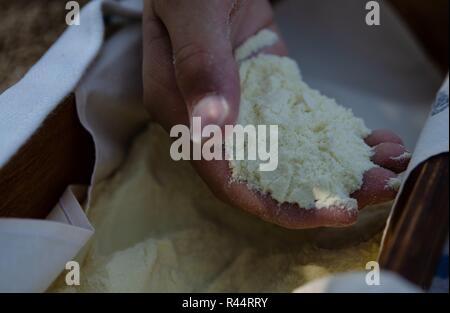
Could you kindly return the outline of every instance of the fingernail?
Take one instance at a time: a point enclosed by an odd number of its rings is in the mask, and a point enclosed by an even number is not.
[[[210,95],[201,99],[194,107],[192,111],[191,118],[191,124],[194,117],[199,117],[201,122],[201,129],[197,129],[196,132],[200,132],[205,126],[210,125],[215,125],[222,126],[228,116],[229,112],[229,105],[225,98],[221,96]],[[193,138],[201,138],[201,134],[193,133]],[[192,126],[191,129],[192,132]]]

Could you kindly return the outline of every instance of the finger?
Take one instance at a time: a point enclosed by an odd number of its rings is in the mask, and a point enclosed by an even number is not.
[[[149,1],[144,1],[143,22],[143,64],[142,71],[144,88],[143,89],[144,104],[152,120],[158,122],[168,131],[174,124],[180,124],[189,125],[186,107],[182,105],[183,100],[176,84],[175,76],[173,72],[172,51],[167,31],[160,21],[155,15]]]
[[[348,226],[355,223],[357,220],[358,214],[358,210],[344,207],[337,207],[319,208],[321,209],[313,208],[307,209],[301,208],[296,204],[290,204],[286,203],[279,205],[277,202],[272,204],[268,204],[276,213],[274,217],[274,222],[277,224],[286,228],[295,229],[301,229],[323,227],[337,227]],[[273,201],[275,200],[271,199],[269,200]]]
[[[403,172],[406,168],[411,158],[411,155],[403,145],[398,144],[394,143],[384,142],[374,147],[374,154],[372,157],[372,161],[376,164],[387,169],[391,170],[396,173]]]
[[[383,129],[377,129],[379,130],[374,130],[365,140],[366,144],[372,147],[373,147],[382,143],[395,143],[403,146],[403,142],[401,138],[393,132],[389,130]]]
[[[359,209],[366,207],[367,205],[371,205],[385,202],[391,200],[395,198],[397,192],[396,188],[390,186],[390,180],[395,178],[396,174],[389,170],[379,167],[368,170],[365,174],[363,178],[363,183],[360,189],[352,194],[351,196],[357,200]]]
[[[221,126],[228,124],[233,124],[237,116],[240,90],[237,65],[234,59],[229,35],[228,14],[231,1],[210,0],[206,6],[204,1],[199,0],[183,1],[166,0],[162,1],[154,1],[156,14],[160,17],[168,31],[173,52],[176,81],[187,107],[190,119],[195,116],[201,118],[202,126],[214,124]],[[176,4],[177,10],[173,9]]]

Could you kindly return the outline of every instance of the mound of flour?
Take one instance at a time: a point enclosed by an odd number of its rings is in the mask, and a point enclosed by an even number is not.
[[[306,209],[318,209],[334,206],[349,209],[357,209],[357,201],[349,196],[361,186],[364,172],[375,166],[371,161],[372,150],[363,140],[370,132],[361,119],[355,117],[351,110],[340,106],[333,100],[310,88],[302,79],[297,63],[289,58],[263,54],[244,60],[240,65],[241,95],[240,109],[237,124],[244,125],[278,125],[279,139],[278,169],[270,172],[259,171],[259,160],[231,160],[230,165],[234,179],[247,182],[250,187],[269,194],[280,203],[286,202],[295,203]],[[260,34],[257,38],[264,39]],[[246,145],[251,144],[247,140]]]
[[[350,271],[363,271],[367,262],[376,259],[379,249],[379,231],[383,228],[390,206],[368,208],[363,211],[356,224],[345,228],[331,229],[287,230],[262,221],[217,199],[188,162],[176,162],[171,159],[169,152],[171,141],[167,133],[158,125],[150,124],[148,128],[135,139],[123,164],[114,175],[92,186],[91,206],[86,213],[95,230],[95,234],[78,259],[81,266],[80,286],[66,286],[65,278],[68,271],[64,271],[49,291],[76,292],[288,292],[312,280],[335,273]]]

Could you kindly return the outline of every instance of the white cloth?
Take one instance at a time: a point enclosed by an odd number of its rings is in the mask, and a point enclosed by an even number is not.
[[[72,260],[93,233],[93,229],[74,195],[73,190],[69,188],[63,195],[49,216],[46,220],[19,219],[13,218],[0,218],[0,292],[36,292],[46,290],[50,284],[64,268],[67,261]]]
[[[408,174],[421,163],[433,156],[449,151],[449,109],[448,105],[449,91],[449,79],[448,76],[438,93],[427,120],[418,140],[414,153],[407,170],[407,174]]]
[[[93,135],[96,151],[96,159],[93,183],[108,176],[120,164],[126,151],[126,144],[146,120],[141,97],[141,52],[139,26],[131,25],[113,36],[103,45],[103,12],[112,12],[134,17],[139,17],[140,1],[113,2],[97,0],[88,4],[81,12],[80,26],[71,26],[21,81],[0,95],[0,166],[4,165],[9,159],[37,128],[50,111],[71,91],[76,90],[77,107],[81,122]],[[328,95],[336,97],[338,102],[351,107],[373,127],[381,125],[391,128],[405,137],[409,146],[413,146],[425,120],[427,111],[421,105],[431,103],[439,84],[439,76],[405,28],[384,2],[382,25],[376,30],[362,24],[366,12],[351,0],[321,2],[284,0],[275,12],[293,57],[298,60],[305,79]],[[70,221],[51,222],[43,220],[0,219],[0,291],[44,291],[63,268],[63,263],[72,259],[91,235],[88,224],[64,225]],[[72,202],[71,208],[77,214],[83,215],[81,207]],[[404,120],[403,116],[414,116],[413,120]],[[66,216],[55,211],[50,216]]]

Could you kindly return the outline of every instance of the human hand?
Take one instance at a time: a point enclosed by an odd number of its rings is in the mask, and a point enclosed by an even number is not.
[[[144,39],[143,47],[144,55],[143,73],[144,89],[144,101],[152,119],[160,124],[168,131],[176,124],[190,125],[191,117],[201,117],[203,127],[209,124],[219,125],[234,124],[239,110],[240,88],[238,66],[233,55],[234,49],[260,30],[267,28],[277,32],[270,4],[265,0],[236,1],[230,0],[145,0],[143,25]],[[289,228],[302,228],[349,225],[356,221],[358,212],[333,208],[314,210],[305,210],[293,204],[280,204],[269,196],[248,188],[245,183],[231,182],[231,172],[227,160],[218,160],[208,161],[193,161],[193,166],[217,197],[230,204],[256,215],[265,220]],[[399,137],[387,131],[375,131],[367,139],[367,144],[376,147],[373,161],[380,166],[365,173],[363,186],[351,196],[357,199],[360,208],[370,204],[380,203],[394,198],[397,191],[387,186],[387,181],[406,168],[408,158],[394,159],[406,151]],[[267,53],[282,55],[288,53],[281,38],[276,44],[263,50]]]

